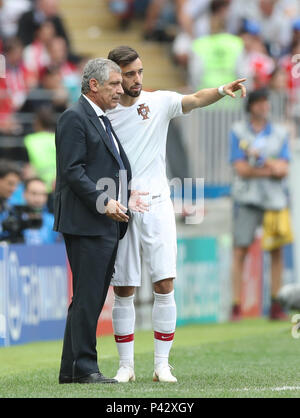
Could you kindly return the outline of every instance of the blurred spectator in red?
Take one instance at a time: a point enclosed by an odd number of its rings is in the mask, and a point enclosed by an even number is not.
[[[35,32],[34,41],[30,44],[25,47],[23,53],[24,63],[27,69],[33,73],[37,85],[43,72],[45,68],[51,64],[51,60],[49,54],[49,50],[51,42],[54,38],[55,34],[55,28],[51,20],[45,20],[44,22],[37,26]]]
[[[247,78],[246,86],[250,91],[253,90],[265,87],[270,81],[271,75],[275,68],[275,62],[267,53],[266,49],[261,39],[260,34],[261,33],[259,25],[255,22],[245,21],[242,29],[239,35],[242,39],[244,43],[244,49],[237,62],[238,76]]]
[[[289,93],[289,97],[291,106],[290,112],[296,123],[297,127],[297,134],[300,138],[300,38],[298,41],[296,37],[293,46],[292,44],[291,52],[282,58],[279,62],[279,66],[286,72],[287,78],[287,88]]]
[[[24,103],[26,99],[29,90],[34,82],[33,73],[28,70],[24,64],[23,57],[23,48],[22,44],[19,39],[13,38],[8,40],[4,43],[4,47],[3,52],[6,58],[6,88],[7,93],[11,99],[12,103],[13,111],[18,111]]]
[[[12,135],[15,133],[20,131],[20,125],[18,124],[14,115],[13,105],[11,97],[7,93],[7,87],[5,78],[0,78],[0,136],[5,135]]]
[[[0,35],[5,39],[15,37],[17,33],[18,27],[18,21],[21,15],[26,12],[32,8],[32,1],[28,0],[0,0]]]

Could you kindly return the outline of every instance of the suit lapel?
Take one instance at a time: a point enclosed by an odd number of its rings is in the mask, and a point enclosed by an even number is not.
[[[100,134],[101,138],[115,159],[115,157],[111,143],[109,138],[100,121],[97,115],[93,116],[90,116],[89,118],[91,122]]]
[[[86,99],[82,96],[79,99],[80,104],[84,107],[84,109],[87,114],[90,121],[97,130],[102,140],[105,144],[108,149],[115,159],[117,161],[116,157],[115,157],[113,149],[108,136],[93,108],[90,105]]]

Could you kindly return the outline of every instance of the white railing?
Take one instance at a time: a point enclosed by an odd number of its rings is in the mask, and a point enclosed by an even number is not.
[[[240,105],[230,108],[220,106],[216,107],[212,106],[193,111],[190,115],[176,119],[174,123],[181,129],[188,161],[190,175],[194,178],[204,178],[206,184],[216,186],[222,186],[231,184],[232,170],[229,161],[229,135],[233,125],[237,121],[245,118],[246,114],[244,108],[244,104],[240,100]],[[273,104],[272,120],[283,123],[287,125],[291,125],[291,119],[287,117],[284,105],[279,97],[277,102]]]

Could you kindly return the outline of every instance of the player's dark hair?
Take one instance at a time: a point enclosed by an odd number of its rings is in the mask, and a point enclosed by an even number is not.
[[[108,58],[116,63],[120,66],[125,66],[135,61],[139,56],[136,50],[128,46],[120,46],[116,48],[109,52]]]
[[[18,164],[14,162],[9,160],[1,159],[0,162],[0,178],[3,178],[10,174],[15,174],[20,177],[21,177],[21,170]]]

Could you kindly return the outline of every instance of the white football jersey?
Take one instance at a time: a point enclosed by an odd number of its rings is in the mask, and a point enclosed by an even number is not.
[[[158,194],[169,196],[169,192],[168,181],[166,175],[166,145],[169,122],[173,118],[183,115],[182,108],[182,100],[183,96],[175,92],[165,91],[148,92],[142,91],[137,102],[133,105],[129,107],[125,107],[120,104],[114,109],[106,112],[118,137],[126,153],[132,168],[132,189],[148,192],[153,195]]]

